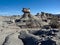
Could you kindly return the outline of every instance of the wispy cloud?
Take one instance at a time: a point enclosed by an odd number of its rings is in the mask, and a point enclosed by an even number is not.
[[[55,12],[57,13],[53,13],[56,14],[60,14],[60,12]]]

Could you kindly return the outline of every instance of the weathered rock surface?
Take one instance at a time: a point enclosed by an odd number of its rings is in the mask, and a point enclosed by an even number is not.
[[[57,36],[57,32],[58,32],[60,31],[53,29],[55,30],[47,30],[49,31],[44,30],[40,30],[36,31],[38,30],[34,31],[36,30],[32,31],[21,31],[19,37],[18,35],[19,39],[21,39],[23,41],[24,45],[59,45],[59,41],[57,41],[57,37],[55,36]]]
[[[7,36],[6,36],[5,40],[2,45],[23,45],[22,39],[21,41],[18,37],[18,33],[13,33],[11,34]]]
[[[31,15],[29,7],[27,10],[27,8],[23,8],[23,10],[22,10],[24,14],[21,16],[17,15],[19,16],[13,15],[15,16],[0,16],[0,45],[60,45],[60,15],[56,16],[58,15],[55,15],[47,13],[42,12],[41,14],[37,14],[35,17],[35,15]]]

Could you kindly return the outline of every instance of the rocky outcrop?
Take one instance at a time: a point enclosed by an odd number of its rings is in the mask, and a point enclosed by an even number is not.
[[[32,15],[30,12],[30,9],[28,8],[23,8],[22,12],[25,13],[23,15],[19,16],[20,15],[16,16],[17,15],[11,16],[0,16],[0,45],[60,45],[60,16],[58,15],[59,16],[48,13],[42,12],[41,14],[39,13],[35,16],[36,15]],[[57,30],[56,28],[57,26]]]
[[[9,35],[5,38],[5,40],[2,45],[24,45],[22,41],[22,39],[21,41],[18,37],[18,33],[13,34],[15,33],[13,33]]]
[[[58,45],[59,44],[56,37],[57,35],[57,33],[55,33],[60,31],[53,29],[49,29],[51,30],[40,30],[36,31],[38,30],[34,31],[29,31],[31,30],[27,31],[21,31],[19,37],[18,35],[19,39],[21,39],[23,41],[24,45]]]
[[[30,14],[30,12],[28,8],[23,8],[23,12],[24,13],[23,16],[19,19],[19,23],[18,22],[16,22],[17,25],[23,28],[25,27],[25,28],[36,28],[41,26],[41,24],[39,20],[37,20],[38,19],[36,16],[33,16]],[[18,21],[16,20],[16,21]]]

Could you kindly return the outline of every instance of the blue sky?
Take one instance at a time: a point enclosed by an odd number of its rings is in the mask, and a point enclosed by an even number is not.
[[[19,15],[23,14],[21,10],[23,9],[21,8],[30,8],[31,10],[31,14],[35,14],[39,12],[40,14],[41,11],[55,14],[60,13],[60,0],[0,0],[0,15],[17,15],[15,14]]]

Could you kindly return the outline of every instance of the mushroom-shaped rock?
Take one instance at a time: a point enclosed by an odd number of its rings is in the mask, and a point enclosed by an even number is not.
[[[22,12],[26,13],[30,13],[30,9],[28,8],[23,8]]]

